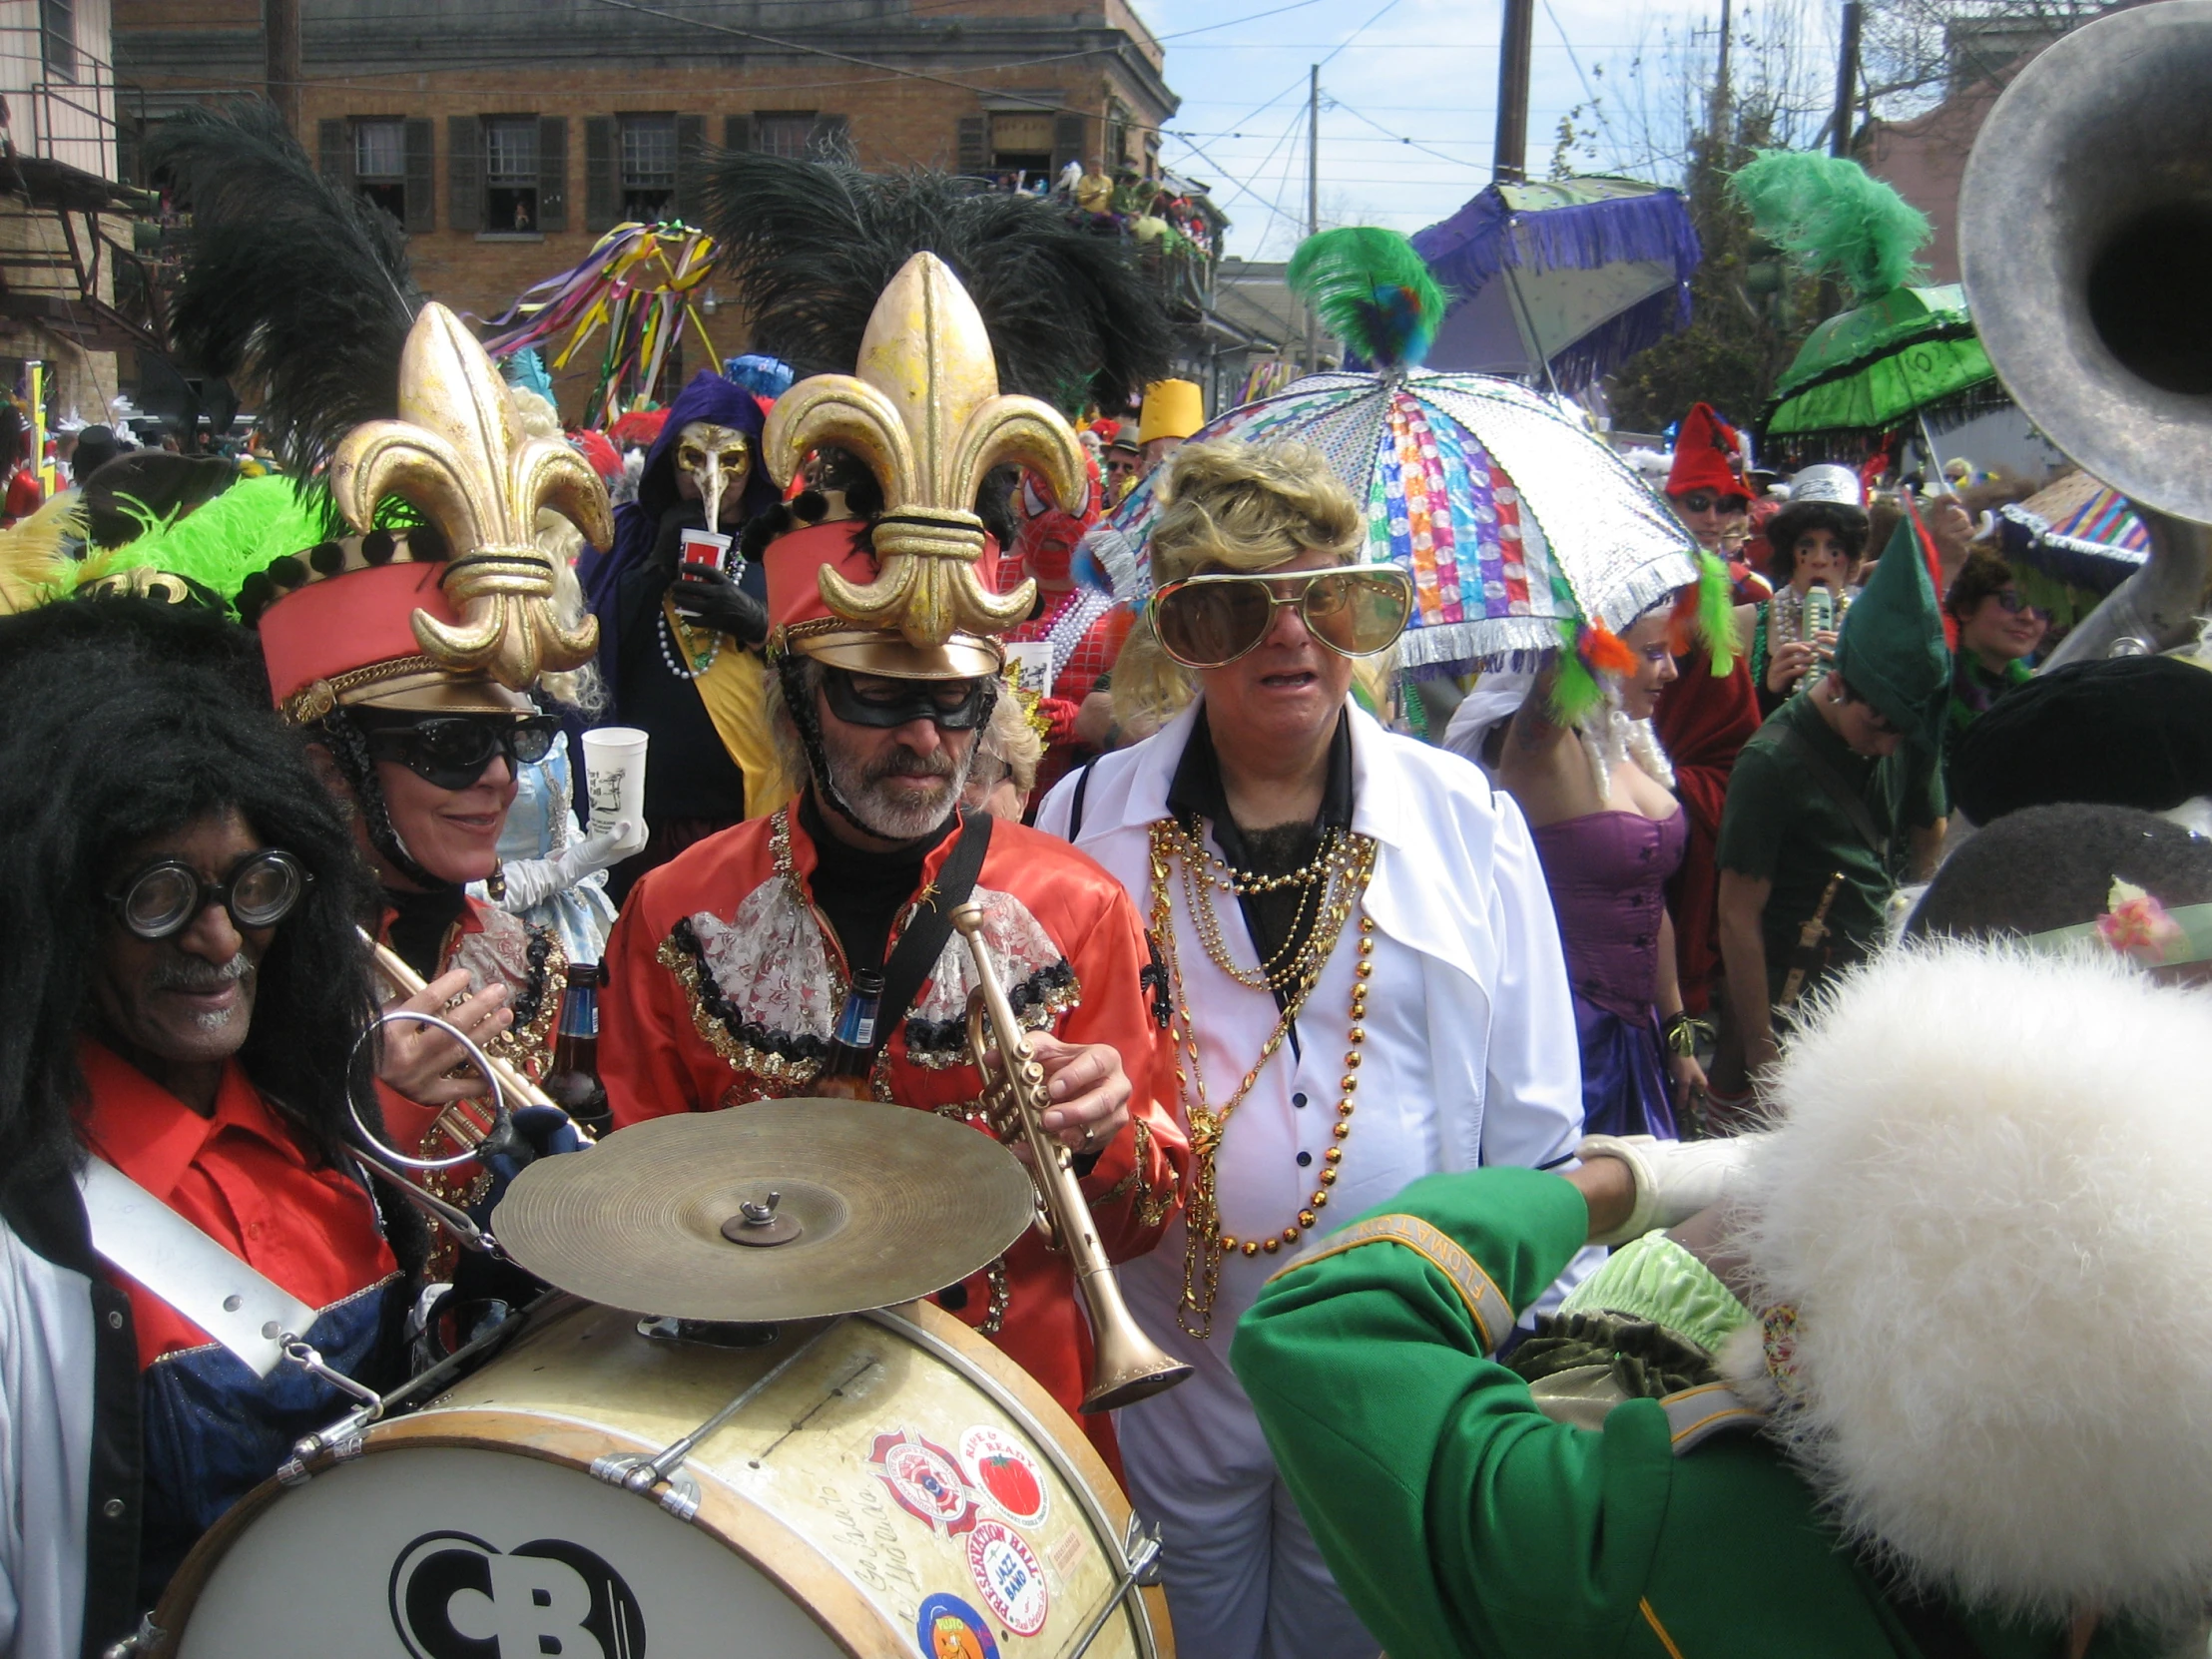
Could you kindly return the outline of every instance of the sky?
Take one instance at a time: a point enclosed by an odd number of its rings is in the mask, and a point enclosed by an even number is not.
[[[1166,166],[1213,186],[1213,198],[1232,218],[1227,252],[1250,259],[1284,259],[1304,233],[1307,197],[1306,98],[1309,65],[1321,61],[1320,188],[1322,224],[1378,224],[1410,233],[1445,218],[1490,181],[1501,8],[1495,0],[1139,0],[1138,9],[1166,47],[1166,79],[1183,101],[1162,142]],[[1647,134],[1669,126],[1664,110],[1694,29],[1713,39],[1721,0],[1537,0],[1529,117],[1528,171],[1538,178],[1548,173],[1559,120],[1580,104],[1594,139],[1574,159],[1576,172],[1627,171],[1662,182]],[[1834,61],[1828,6],[1773,0],[1767,20],[1740,0],[1735,9],[1738,31],[1786,27],[1804,38],[1805,50]]]

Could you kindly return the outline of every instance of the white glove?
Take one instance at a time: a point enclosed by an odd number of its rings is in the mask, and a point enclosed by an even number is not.
[[[1737,1173],[1747,1165],[1762,1135],[1750,1134],[1730,1138],[1689,1142],[1664,1141],[1645,1135],[1626,1137],[1587,1135],[1575,1150],[1583,1163],[1607,1156],[1626,1164],[1634,1177],[1635,1199],[1629,1219],[1608,1234],[1591,1236],[1590,1244],[1606,1246],[1625,1244],[1653,1230],[1675,1227],[1725,1198]]]
[[[637,848],[624,844],[636,830],[629,820],[621,820],[604,830],[593,831],[550,858],[525,860],[502,866],[505,891],[496,904],[509,913],[520,913],[573,886],[590,875],[619,861]]]

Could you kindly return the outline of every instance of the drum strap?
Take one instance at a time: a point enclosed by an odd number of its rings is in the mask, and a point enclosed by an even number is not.
[[[284,1358],[279,1336],[304,1337],[318,1313],[271,1281],[111,1165],[91,1156],[78,1176],[94,1248],[103,1259],[202,1330],[263,1379]]]
[[[883,988],[874,1029],[875,1041],[870,1054],[880,1050],[901,1023],[952,934],[951,911],[969,900],[987,851],[993,819],[989,813],[962,811],[960,835],[922,901],[917,905],[885,964]]]

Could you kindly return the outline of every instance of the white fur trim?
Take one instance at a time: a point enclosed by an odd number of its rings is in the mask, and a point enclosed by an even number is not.
[[[2212,1262],[2212,995],[2156,985],[2117,957],[2035,957],[2014,949],[1948,942],[1901,947],[1845,978],[1810,1011],[1777,1077],[1778,1126],[1741,1180],[1735,1223],[1761,1289],[1754,1307],[1796,1306],[1799,1407],[1782,1412],[1772,1427],[1851,1534],[1877,1543],[1919,1582],[2015,1615],[2060,1616],[2089,1607],[2159,1619],[2198,1608],[2212,1579],[2212,1322],[2204,1314]]]

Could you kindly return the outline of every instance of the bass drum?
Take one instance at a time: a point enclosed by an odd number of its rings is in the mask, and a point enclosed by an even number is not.
[[[563,1298],[490,1364],[416,1413],[377,1424],[306,1477],[260,1487],[199,1543],[158,1610],[153,1650],[192,1659],[245,1659],[311,1651],[320,1659],[698,1659],[714,1656],[1037,1659],[1173,1659],[1162,1592],[1123,1590],[1130,1509],[1108,1470],[1067,1414],[988,1342],[926,1303],[784,1327],[767,1346],[736,1349],[641,1336],[636,1316]],[[624,1471],[705,1428],[671,1480],[642,1495],[619,1484]]]

